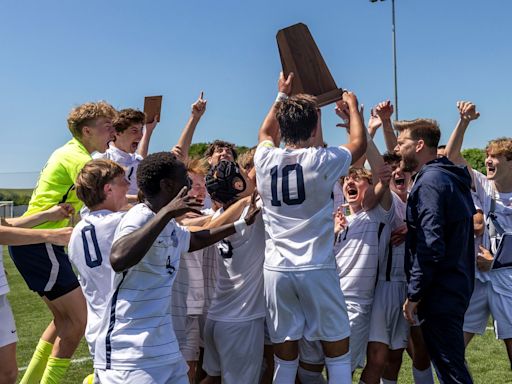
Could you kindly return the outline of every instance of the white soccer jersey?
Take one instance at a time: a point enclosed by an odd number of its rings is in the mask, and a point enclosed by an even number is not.
[[[381,253],[379,267],[379,275],[378,279],[382,281],[394,281],[405,282],[407,281],[405,271],[405,241],[397,246],[394,246],[389,243],[386,251]],[[389,234],[393,231],[406,225],[405,222],[406,206],[406,202],[403,202],[397,194],[391,191],[393,199],[394,215],[392,220]]]
[[[346,300],[364,303],[371,303],[377,279],[377,272],[379,261],[383,259],[390,239],[391,225],[395,212],[394,206],[387,212],[378,204],[376,207],[368,211],[361,210],[354,214],[347,216],[348,224],[344,231],[340,232],[336,239],[334,248],[341,287]]]
[[[176,223],[174,219],[167,224],[142,260],[136,265],[121,273],[115,274],[114,287],[108,306],[108,315],[103,320],[100,334],[96,343],[94,368],[122,370],[143,369],[165,365],[182,359],[172,324],[171,305],[172,286],[179,266],[180,255],[189,249],[190,239],[190,232]],[[138,204],[128,211],[120,223],[116,232],[114,241],[139,229],[156,216],[146,204]]]
[[[109,259],[115,231],[125,212],[113,212],[108,209],[90,212],[77,224],[73,230],[68,247],[68,254],[71,261],[79,273],[79,281],[84,295],[86,299],[88,315],[85,335],[91,354],[94,355],[94,349],[103,318],[107,316],[106,312],[109,296],[113,286],[114,272],[111,267]]]
[[[9,292],[9,288],[7,279],[5,274],[3,262],[3,247],[4,246],[0,245],[0,295],[4,295],[8,293]]]
[[[93,154],[93,159],[109,159],[117,163],[122,166],[125,170],[127,180],[131,183],[127,193],[131,195],[137,195],[138,193],[137,179],[136,177],[137,169],[140,163],[144,159],[137,153],[128,153],[123,151],[116,147],[111,143],[105,153],[97,153]]]
[[[258,190],[263,202],[263,217],[267,239],[266,244],[265,268],[278,271],[305,270],[335,268],[332,246],[334,240],[333,233],[333,201],[331,197],[335,182],[348,171],[351,161],[351,153],[343,147],[289,149],[277,148],[269,141],[263,141],[258,145],[254,158],[256,170]]]
[[[482,205],[486,221],[491,208],[491,201],[494,193],[496,203],[495,210],[497,220],[504,230],[512,230],[512,193],[499,193],[495,190],[493,182],[488,180],[483,174],[473,169],[476,193]],[[512,297],[512,291],[510,288],[512,285],[512,268],[502,268],[479,274],[482,276],[488,275],[494,291],[500,294],[507,296]],[[496,246],[495,242],[490,240],[488,232],[486,227],[483,239],[483,246],[494,254],[496,250]]]
[[[216,295],[208,311],[207,318],[217,321],[230,322],[242,322],[265,317],[265,303],[263,293],[263,265],[265,254],[265,232],[262,217],[258,214],[255,223],[245,229],[243,233],[230,236],[216,244],[219,250],[218,267],[218,278],[216,286]],[[240,216],[245,218],[248,208]]]

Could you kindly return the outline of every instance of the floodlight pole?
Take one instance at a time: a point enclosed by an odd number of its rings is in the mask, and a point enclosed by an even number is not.
[[[392,6],[392,39],[393,59],[393,63],[394,85],[394,98],[395,120],[398,120],[398,96],[397,73],[397,69],[396,46],[396,35],[395,12],[395,0],[391,0]],[[369,0],[373,3],[379,0]],[[379,1],[385,1],[381,0]]]

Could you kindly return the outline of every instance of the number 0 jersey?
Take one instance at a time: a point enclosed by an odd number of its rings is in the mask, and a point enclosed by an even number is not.
[[[94,355],[95,342],[97,338],[103,317],[107,316],[106,311],[109,295],[113,285],[114,274],[109,259],[115,231],[125,212],[113,212],[109,210],[99,210],[88,213],[74,228],[68,248],[69,257],[78,272],[80,285],[87,302],[88,317],[85,335],[91,354]]]
[[[277,148],[269,141],[263,141],[258,146],[254,159],[256,170],[258,190],[263,202],[263,217],[266,235],[265,268],[278,271],[324,269],[335,269],[335,263],[333,250],[334,234],[332,213],[333,209],[332,191],[335,183],[341,176],[346,174],[351,163],[351,153],[343,147],[289,149]]]

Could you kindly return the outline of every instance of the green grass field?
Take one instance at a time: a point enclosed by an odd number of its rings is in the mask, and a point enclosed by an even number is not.
[[[17,361],[21,371],[19,376],[20,380],[24,369],[27,365],[33,351],[41,334],[51,320],[50,313],[38,295],[28,290],[23,280],[17,271],[4,247],[4,264],[6,269],[11,290],[8,296],[16,319],[19,339],[17,347]],[[512,383],[512,375],[503,343],[496,340],[492,330],[488,330],[482,337],[475,337],[470,346],[467,353],[467,359],[476,384],[499,384]],[[73,358],[75,360],[71,365],[66,378],[63,382],[71,384],[81,383],[83,378],[92,372],[92,362],[89,358],[88,349],[83,339]],[[412,383],[411,362],[406,353],[399,379],[399,383]],[[353,383],[358,383],[360,371],[356,371]]]

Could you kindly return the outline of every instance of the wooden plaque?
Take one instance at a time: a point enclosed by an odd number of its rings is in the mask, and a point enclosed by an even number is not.
[[[338,88],[307,26],[302,23],[298,23],[289,27],[279,30],[277,34],[277,40],[283,71],[286,77],[291,71],[295,75],[292,87],[292,94],[305,93],[313,95],[317,97],[319,107],[326,105],[341,99],[343,90]]]
[[[144,112],[146,116],[146,123],[151,123],[154,119],[157,115],[157,122],[160,122],[161,111],[162,101],[162,95],[158,96],[146,96],[144,100]]]

